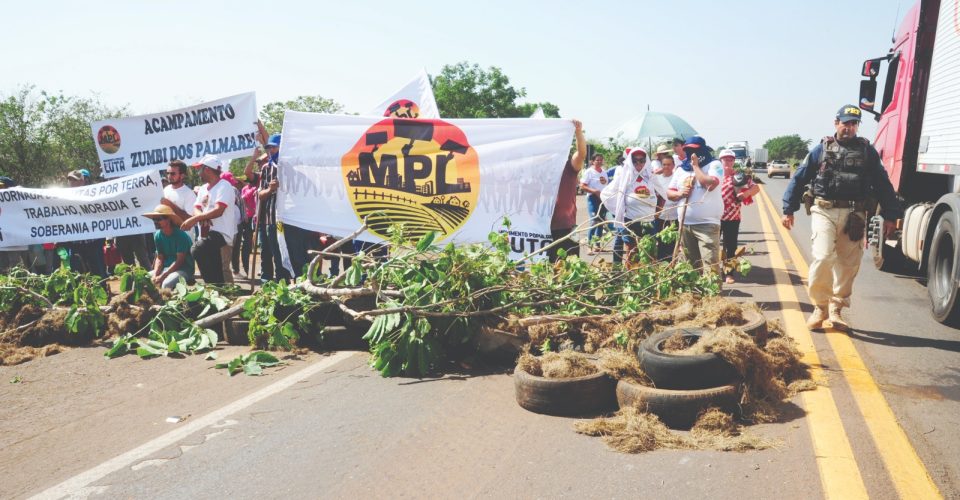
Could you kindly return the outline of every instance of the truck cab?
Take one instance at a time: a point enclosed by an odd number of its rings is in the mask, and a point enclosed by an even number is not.
[[[867,244],[871,248],[876,266],[883,271],[925,271],[933,315],[939,322],[960,325],[960,299],[957,285],[960,281],[960,153],[960,129],[953,126],[960,111],[960,94],[954,90],[960,79],[960,37],[955,25],[958,0],[919,0],[906,14],[886,55],[865,60],[861,68],[861,77],[859,106],[879,122],[874,144],[905,211],[896,234],[885,236],[882,231],[883,219],[877,215],[872,218],[868,228]],[[883,91],[878,103],[877,97],[878,82],[883,82]]]

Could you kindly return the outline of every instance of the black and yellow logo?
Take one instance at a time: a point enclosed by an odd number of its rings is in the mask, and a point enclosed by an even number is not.
[[[420,111],[418,106],[415,102],[405,99],[401,99],[392,103],[385,111],[383,116],[398,118],[419,118]]]
[[[119,132],[113,127],[109,125],[105,125],[98,130],[97,137],[97,142],[99,147],[107,154],[114,154],[119,150],[121,143]]]
[[[477,203],[480,181],[478,155],[463,132],[455,126],[440,120],[417,120],[389,118],[373,124],[341,161],[342,171],[346,184],[348,197],[355,212],[362,219],[367,219],[369,230],[380,237],[388,238],[388,228],[393,224],[402,224],[408,235],[416,239],[430,231],[438,231],[437,241],[444,239],[460,228],[469,217]]]

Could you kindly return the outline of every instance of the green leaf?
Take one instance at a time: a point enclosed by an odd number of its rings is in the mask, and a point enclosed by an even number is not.
[[[215,360],[219,357],[218,356],[216,352],[209,352],[205,357],[204,359],[207,360]],[[216,366],[219,367],[219,365]]]
[[[418,252],[422,252],[429,248],[433,242],[435,238],[437,233],[434,231],[429,231],[422,236],[416,245],[416,249]]]
[[[258,376],[262,374],[262,370],[261,365],[255,362],[250,362],[242,366],[243,370],[246,375],[253,376]]]
[[[204,289],[198,289],[183,295],[183,298],[186,302],[191,303],[195,302],[199,300],[203,297],[204,293]],[[181,286],[181,283],[176,286]],[[184,290],[186,289],[184,286]]]
[[[263,351],[257,351],[249,355],[249,359],[255,360],[257,362],[266,365],[268,363],[272,366],[280,363],[280,360],[273,355],[267,352]]]

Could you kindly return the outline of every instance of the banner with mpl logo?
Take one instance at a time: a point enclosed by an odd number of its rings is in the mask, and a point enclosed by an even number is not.
[[[188,165],[207,154],[218,155],[222,161],[250,156],[256,145],[257,118],[255,93],[250,92],[167,112],[138,116],[103,120],[91,123],[93,138],[96,145],[104,178],[113,178],[153,169],[164,169],[171,160],[182,160]]]
[[[148,170],[130,176],[81,187],[42,189],[16,187],[0,190],[0,248],[35,244],[56,243],[150,233],[155,230],[153,221],[142,215],[152,211],[159,204],[163,194],[159,170]]]
[[[437,232],[436,242],[487,243],[489,232],[502,230],[504,216],[512,222],[508,233],[513,254],[517,257],[533,252],[552,242],[550,226],[562,173],[568,158],[574,127],[570,120],[491,119],[455,120],[315,114],[286,111],[278,172],[280,185],[277,202],[277,217],[285,224],[342,237],[356,231],[366,219],[369,229],[357,239],[374,243],[388,238],[391,225],[402,225],[406,234],[415,239],[430,231]]]

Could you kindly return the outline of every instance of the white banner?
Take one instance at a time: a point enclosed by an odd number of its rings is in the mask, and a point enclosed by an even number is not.
[[[432,230],[439,232],[437,242],[473,243],[486,242],[489,232],[501,230],[504,215],[512,222],[510,238],[515,257],[539,249],[551,241],[550,224],[561,176],[571,143],[573,124],[566,120],[492,119],[462,120],[415,120],[285,112],[279,172],[278,217],[284,223],[341,237],[359,228],[366,216],[370,229],[358,238],[366,242],[386,239],[390,224],[401,223],[413,238]]]
[[[200,104],[186,108],[156,114],[104,120],[91,123],[92,131],[101,164],[103,177],[108,178],[118,177],[152,169],[163,169],[168,162],[179,159],[189,164],[207,154],[217,155],[224,161],[250,155],[256,144],[257,119],[255,93],[251,92]]]
[[[0,190],[0,247],[17,246],[48,243],[60,243],[80,240],[149,233],[154,232],[154,222],[141,215],[153,210],[159,203],[163,193],[159,170],[149,170],[129,176],[83,187],[67,188],[37,189],[18,187]]]
[[[430,81],[426,71],[422,69],[414,79],[381,103],[372,109],[369,114],[375,116],[390,116],[398,118],[438,119],[440,116]]]

